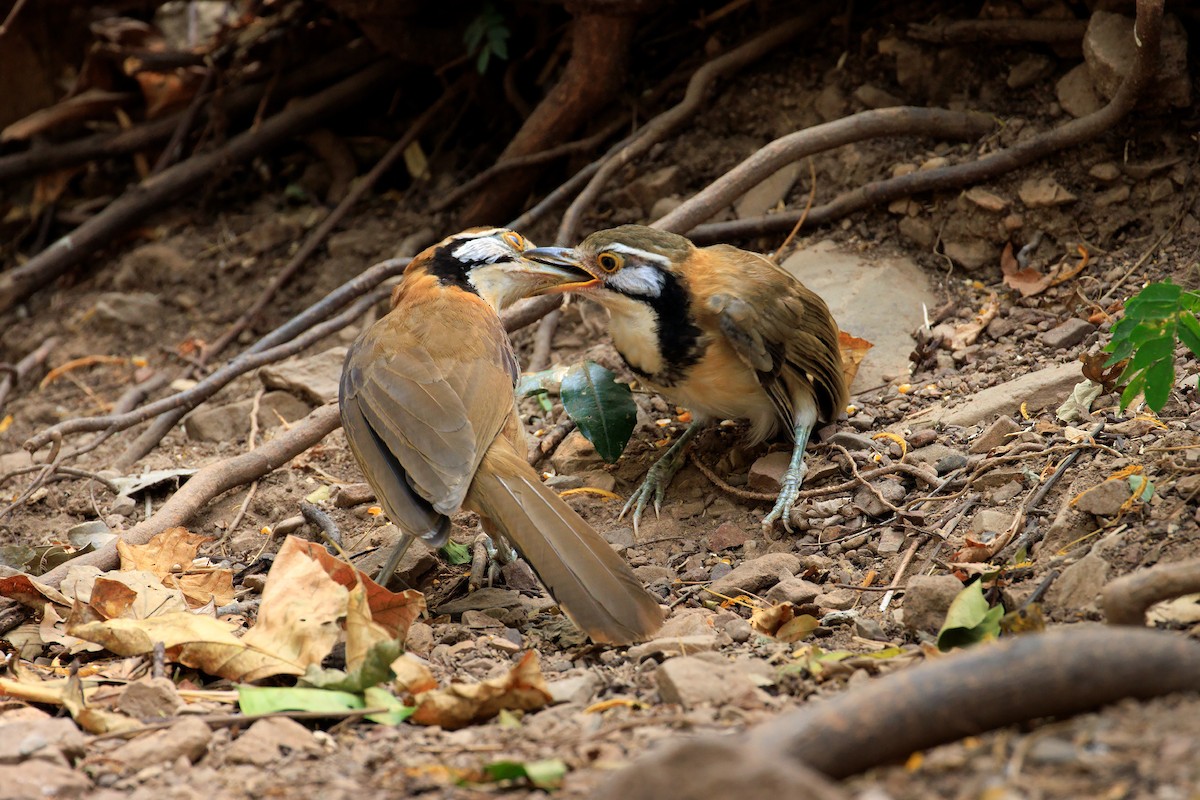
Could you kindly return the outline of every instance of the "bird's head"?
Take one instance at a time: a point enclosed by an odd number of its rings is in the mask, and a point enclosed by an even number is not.
[[[571,265],[530,260],[524,255],[535,246],[522,235],[509,229],[480,227],[469,229],[453,235],[430,247],[413,259],[406,271],[406,275],[423,272],[433,276],[443,285],[450,285],[477,294],[498,311],[518,300],[538,294],[567,282],[590,278],[582,270]]]
[[[593,233],[574,248],[537,248],[524,252],[525,259],[544,265],[583,271],[587,276],[568,277],[548,291],[565,291],[580,292],[606,305],[618,300],[614,295],[653,304],[661,298],[670,285],[686,283],[681,267],[696,249],[686,237],[640,225],[624,225]]]

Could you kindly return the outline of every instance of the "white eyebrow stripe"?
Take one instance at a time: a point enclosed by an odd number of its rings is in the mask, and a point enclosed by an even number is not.
[[[615,243],[606,247],[606,250],[617,252],[637,257],[643,260],[657,263],[665,267],[670,265],[670,259],[660,254],[635,248],[621,243]]]
[[[493,262],[501,259],[516,257],[513,249],[505,243],[492,237],[475,237],[466,240],[453,249],[453,254],[458,260],[466,262],[477,261],[489,261]]]

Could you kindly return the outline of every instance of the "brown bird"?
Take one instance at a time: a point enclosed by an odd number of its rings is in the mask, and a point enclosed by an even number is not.
[[[389,578],[411,536],[419,536],[435,548],[447,542],[450,515],[461,507],[478,513],[485,531],[510,543],[524,557],[570,619],[597,642],[622,644],[647,638],[662,624],[663,611],[612,547],[548,487],[525,460],[525,435],[516,411],[514,388],[520,369],[496,309],[581,273],[523,260],[522,252],[530,246],[522,236],[505,228],[474,229],[447,238],[415,257],[392,294],[391,311],[361,335],[347,353],[340,386],[341,417],[353,452],[388,516],[406,535],[381,572],[383,581]]]
[[[573,281],[568,277],[554,290],[579,292],[604,306],[610,313],[610,332],[616,349],[645,385],[670,401],[691,410],[695,420],[650,471],[621,514],[633,508],[635,528],[651,496],[657,514],[667,485],[683,463],[683,450],[708,419],[749,419],[751,444],[761,442],[783,428],[794,438],[793,454],[776,505],[763,521],[764,528],[781,518],[790,531],[790,514],[805,475],[803,452],[816,420],[833,421],[849,400],[838,346],[838,328],[825,303],[792,275],[763,256],[726,245],[699,248],[682,236],[639,225],[625,225],[592,234],[575,248],[544,248],[527,251],[524,257],[550,265],[582,268],[590,277]]]

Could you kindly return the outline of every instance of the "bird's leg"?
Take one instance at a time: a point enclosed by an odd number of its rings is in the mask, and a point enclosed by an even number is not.
[[[375,582],[382,586],[386,586],[413,540],[414,537],[402,531],[400,539],[374,577]]]
[[[803,461],[805,448],[811,433],[812,425],[806,422],[798,422],[794,429],[795,444],[787,472],[785,473],[777,500],[772,510],[762,521],[763,530],[770,530],[775,520],[782,519],[785,529],[792,533],[791,520],[791,512],[800,490],[807,468]]]
[[[658,516],[663,498],[667,487],[684,462],[684,450],[704,424],[698,420],[692,422],[659,460],[652,466],[642,483],[629,498],[618,518],[622,518],[633,508],[633,524],[636,535],[641,517],[652,495],[654,497],[654,513]]]
[[[478,534],[472,545],[473,558],[468,590],[473,592],[482,586],[492,587],[499,574],[502,565],[510,564],[517,560],[517,553],[503,536],[497,535],[494,529],[490,531],[485,526],[485,531]]]

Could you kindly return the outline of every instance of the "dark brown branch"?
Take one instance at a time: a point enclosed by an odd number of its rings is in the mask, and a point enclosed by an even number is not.
[[[1088,24],[1088,20],[1010,19],[990,20],[965,20],[939,24],[915,24],[909,26],[908,33],[910,38],[933,43],[952,43],[957,44],[979,42],[1002,44],[1049,43],[1077,43],[1084,37]]]
[[[102,133],[74,141],[34,147],[29,150],[0,158],[0,184],[46,171],[68,167],[93,160],[127,155],[158,144],[168,139],[177,128],[185,111],[117,133]],[[315,86],[364,68],[374,56],[364,41],[359,40],[308,65],[296,67],[280,84],[279,90],[286,95],[303,94]],[[266,83],[257,83],[230,90],[219,105],[222,113],[228,115],[241,114],[256,107],[266,92]]]
[[[361,97],[386,80],[394,69],[390,62],[381,62],[315,95],[295,102],[254,130],[239,134],[218,150],[194,157],[145,181],[123,195],[97,215],[26,263],[0,275],[0,312],[6,311],[74,266],[94,257],[96,250],[106,245],[116,235],[136,225],[144,224],[147,217],[179,197],[211,180],[214,172],[248,159]]]
[[[209,93],[217,75],[217,67],[213,64],[209,64],[201,84],[187,108],[181,115],[168,143],[160,154],[152,170],[151,175],[160,173],[178,161],[182,154],[184,140],[191,131],[201,110],[210,99]]]
[[[514,305],[501,314],[505,329],[510,334],[541,319],[561,305],[564,299],[562,294],[552,294],[524,300]]]
[[[1123,576],[1112,581],[1103,588],[1102,599],[1107,622],[1112,625],[1144,626],[1146,610],[1155,603],[1194,593],[1200,592],[1200,560],[1194,560],[1158,565]]]
[[[733,202],[783,166],[823,151],[872,138],[888,136],[934,136],[940,139],[971,139],[983,136],[996,129],[996,119],[981,113],[914,107],[897,107],[868,111],[792,133],[768,144],[655,223],[653,227],[683,234]]]
[[[305,418],[256,449],[206,466],[194,475],[151,517],[121,534],[121,541],[134,545],[143,545],[156,535],[167,529],[185,524],[206,504],[224,492],[265,476],[317,443],[340,425],[337,403],[329,403],[314,410]],[[93,552],[68,561],[39,578],[40,582],[57,588],[71,567],[81,565],[94,566],[102,570],[114,569],[119,563],[115,542]]]
[[[59,341],[57,337],[50,337],[19,361],[15,367],[5,367],[4,376],[0,381],[0,419],[3,419],[8,396],[34,369],[44,364],[49,355],[57,345]]]
[[[966,163],[914,173],[868,184],[839,196],[829,203],[812,209],[805,223],[806,228],[822,225],[860,210],[922,192],[956,189],[1010,172],[1060,150],[1092,140],[1105,133],[1131,112],[1155,74],[1160,44],[1163,6],[1161,0],[1142,1],[1138,6],[1135,39],[1138,43],[1133,67],[1110,102],[1100,110],[1043,133],[1011,147]],[[799,212],[787,212],[782,214],[698,226],[688,233],[698,243],[777,234],[788,230],[798,220]]]
[[[717,78],[733,73],[793,39],[828,17],[831,5],[827,3],[821,3],[804,15],[777,26],[719,57],[707,62],[694,73],[680,102],[648,122],[625,148],[604,162],[565,212],[558,231],[557,240],[561,242],[575,242],[582,213],[591,207],[609,179],[621,168],[643,154],[676,129],[699,110],[711,85]]]

